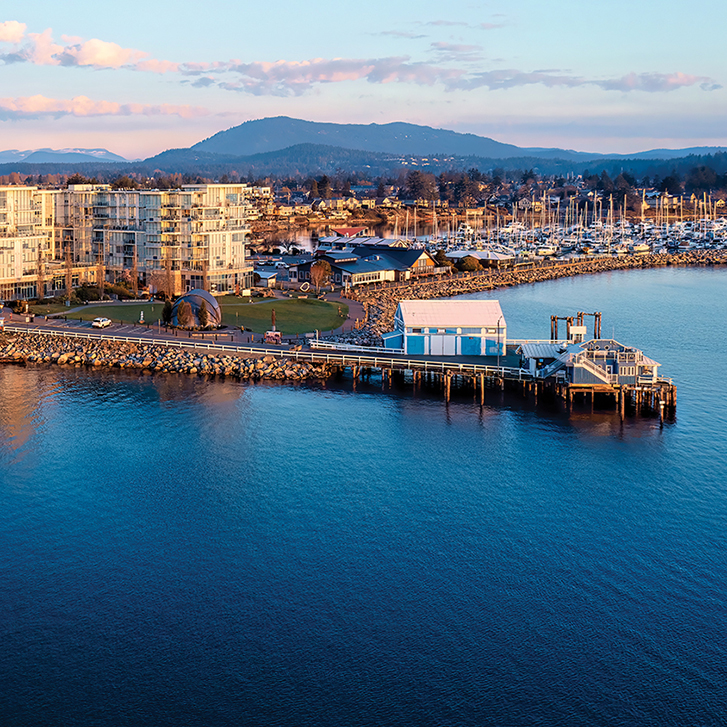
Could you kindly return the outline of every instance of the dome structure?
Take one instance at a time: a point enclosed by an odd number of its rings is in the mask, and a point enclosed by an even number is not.
[[[199,311],[204,301],[208,314],[207,327],[215,328],[221,325],[222,321],[222,312],[215,298],[209,293],[201,289],[193,289],[176,300],[172,309],[172,325],[184,328],[192,328],[201,327],[199,319]],[[189,303],[191,310],[191,320],[182,322],[178,321],[178,313],[183,302]]]

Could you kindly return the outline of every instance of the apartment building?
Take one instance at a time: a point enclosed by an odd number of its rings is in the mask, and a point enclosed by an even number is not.
[[[163,290],[178,294],[194,288],[202,288],[214,292],[231,292],[252,286],[253,267],[246,259],[245,243],[250,233],[249,221],[256,218],[258,206],[270,204],[271,189],[262,187],[250,187],[244,184],[199,184],[172,190],[112,190],[106,185],[72,185],[56,194],[56,257],[95,267],[110,281],[126,274],[139,279],[154,292]]]
[[[39,280],[47,287],[52,284],[54,249],[54,217],[53,192],[32,187],[6,186],[0,188],[0,300],[24,299],[36,296]],[[51,280],[45,283],[49,275]]]

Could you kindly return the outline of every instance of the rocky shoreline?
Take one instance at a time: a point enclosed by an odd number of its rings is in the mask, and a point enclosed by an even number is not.
[[[325,364],[295,361],[270,355],[259,357],[241,357],[230,355],[216,355],[155,344],[133,344],[91,339],[83,340],[31,332],[11,334],[0,334],[0,362],[50,364],[82,367],[126,369],[152,373],[202,374],[228,376],[246,380],[292,380],[325,379],[333,375],[335,367]]]
[[[398,303],[403,300],[442,298],[567,277],[618,270],[639,269],[668,266],[705,265],[727,265],[727,250],[702,250],[667,254],[629,255],[621,257],[607,257],[556,265],[517,270],[483,271],[459,277],[417,280],[395,286],[356,291],[358,300],[363,303],[367,311],[367,322],[364,327],[345,336],[346,342],[364,345],[380,345],[380,334],[394,329],[394,316]]]

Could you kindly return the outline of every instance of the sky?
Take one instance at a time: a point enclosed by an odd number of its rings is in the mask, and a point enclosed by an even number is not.
[[[521,146],[627,153],[656,148],[727,145],[727,45],[724,41],[723,4],[710,0],[690,4],[673,0],[585,3],[580,0],[463,2],[447,3],[419,0],[351,2],[291,2],[128,0],[121,2],[36,0],[33,4],[6,4],[0,22],[0,149],[105,148],[130,159],[147,157],[169,148],[184,147],[248,120],[276,116],[340,123],[383,123],[401,121],[478,134]]]

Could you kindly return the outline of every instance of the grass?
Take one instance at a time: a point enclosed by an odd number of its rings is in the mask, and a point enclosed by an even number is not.
[[[260,303],[251,304],[229,303],[222,305],[223,322],[230,326],[246,327],[257,333],[261,333],[270,330],[272,309],[276,311],[276,328],[284,334],[289,335],[315,331],[328,331],[339,327],[347,320],[348,306],[312,299],[286,299],[284,300],[270,300]]]
[[[45,304],[29,305],[29,310],[30,314],[39,315],[58,313],[68,310],[68,309],[65,305],[56,303],[52,304],[43,303]]]
[[[348,306],[312,299],[299,299],[269,300],[259,303],[244,303],[238,298],[230,296],[218,299],[221,305],[223,316],[223,323],[232,327],[245,327],[259,334],[270,329],[272,309],[276,310],[276,328],[284,334],[290,335],[315,331],[329,331],[340,326],[347,320]],[[98,317],[107,317],[114,322],[137,323],[143,310],[145,323],[155,323],[161,318],[163,303],[157,302],[151,303],[117,305],[109,304],[96,306],[90,305],[70,315],[72,319],[82,318],[85,322]],[[55,306],[37,306],[35,312],[43,315],[47,307],[53,308]],[[67,309],[63,306],[56,306],[58,310],[49,312],[62,312]]]
[[[81,318],[86,321],[99,317],[106,317],[114,322],[137,323],[143,310],[145,323],[156,323],[161,317],[164,304],[158,301],[153,303],[143,303],[118,305],[108,304],[95,306],[91,304],[76,312],[69,314],[69,318],[76,319]]]

